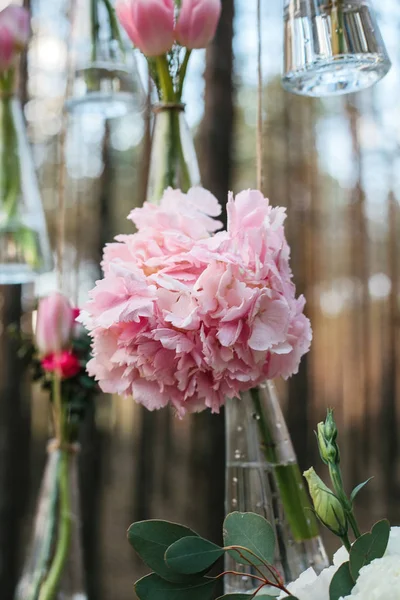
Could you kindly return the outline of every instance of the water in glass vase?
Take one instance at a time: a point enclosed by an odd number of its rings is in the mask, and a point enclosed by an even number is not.
[[[355,92],[375,84],[389,71],[391,64],[375,18],[373,9],[367,0],[287,0],[284,17],[285,29],[285,73],[283,79],[283,86],[291,92],[309,96],[322,96]]]
[[[226,512],[254,512],[263,516],[269,521],[275,530],[276,546],[274,565],[283,576],[286,582],[294,580],[311,565],[318,573],[328,565],[327,557],[319,535],[317,523],[312,512],[304,481],[301,475],[288,431],[272,384],[268,383],[251,393],[244,394],[241,399],[228,400],[226,408],[227,456],[226,481]],[[229,575],[225,577],[225,593],[251,593],[257,588],[257,580],[252,579],[252,570],[238,565],[232,558],[227,557],[225,566],[228,571],[246,571],[241,580],[234,576]]]

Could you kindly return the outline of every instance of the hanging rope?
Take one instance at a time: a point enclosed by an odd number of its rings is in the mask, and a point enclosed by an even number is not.
[[[73,84],[74,76],[72,53],[69,53],[69,59],[67,63],[67,78],[62,115],[61,130],[59,140],[59,156],[58,187],[57,191],[58,197],[57,205],[58,209],[57,236],[56,246],[57,262],[57,281],[59,290],[63,292],[64,280],[64,266],[66,231],[66,177],[67,173],[65,155],[68,120],[68,112],[66,109],[66,100],[71,96]],[[76,0],[71,0],[66,16],[69,23],[71,23],[66,42],[67,48],[71,48],[73,25],[73,20],[76,15]]]
[[[257,188],[263,192],[263,122],[262,118],[263,92],[262,61],[262,30],[261,7],[261,0],[257,0],[257,78],[258,82],[257,87],[257,124],[256,147],[257,180]]]

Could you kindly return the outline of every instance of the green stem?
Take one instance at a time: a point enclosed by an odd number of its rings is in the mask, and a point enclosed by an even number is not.
[[[341,55],[345,54],[344,24],[343,19],[343,0],[336,0],[331,12],[332,30],[332,41],[333,51],[334,55]]]
[[[98,14],[98,3],[97,5],[98,0],[91,0],[90,9],[91,7],[91,12],[90,16],[91,20],[91,25],[92,47],[92,61],[97,61],[97,43],[100,26]]]
[[[159,79],[160,91],[161,99],[165,102],[176,102],[177,99],[174,92],[172,79],[169,71],[167,59],[165,55],[163,55],[155,58]]]
[[[330,476],[336,495],[340,501],[345,511],[354,534],[356,538],[360,538],[361,533],[356,520],[353,509],[352,504],[345,494],[342,476],[341,471],[339,465],[329,463],[329,470]]]
[[[318,527],[297,461],[282,463],[266,412],[263,407],[258,388],[252,388],[251,395],[256,414],[263,452],[267,462],[273,470],[274,477],[279,491],[285,515],[292,532],[293,537],[296,542],[300,542],[314,538],[318,535]]]
[[[18,148],[18,143],[13,116],[13,102],[15,101],[9,89],[9,83],[7,82],[4,94],[0,99],[1,107],[1,131],[2,139],[0,144],[1,148],[0,167],[1,171],[0,176],[1,183],[0,198],[3,212],[6,222],[12,220],[16,215],[18,208],[18,199],[21,187]]]
[[[350,553],[351,549],[351,544],[348,535],[346,534],[345,536],[341,537],[343,543],[348,552]]]
[[[57,462],[57,469],[56,476],[52,481],[52,486],[50,491],[49,510],[49,517],[45,525],[43,536],[43,541],[35,575],[35,580],[33,584],[33,589],[32,598],[37,598],[40,591],[40,587],[46,575],[48,562],[50,558],[54,538],[56,531],[58,488],[58,474],[59,462]]]
[[[117,18],[116,17],[115,10],[110,1],[111,0],[103,0],[105,7],[107,11],[110,25],[111,36],[113,40],[117,41],[119,46],[122,53],[125,54],[125,50],[123,42],[121,36]]]
[[[71,535],[71,526],[72,522],[70,504],[68,479],[69,481],[69,462],[70,456],[67,450],[60,449],[59,488],[59,522],[57,544],[53,560],[47,576],[41,588],[38,600],[55,600],[60,581],[62,576],[69,551]]]
[[[179,71],[179,87],[177,93],[177,99],[180,101],[182,97],[183,92],[183,88],[186,74],[189,61],[191,54],[191,50],[186,50],[186,53],[183,61]]]

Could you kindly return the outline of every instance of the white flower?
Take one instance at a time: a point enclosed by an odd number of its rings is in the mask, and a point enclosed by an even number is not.
[[[361,569],[359,577],[352,593],[341,600],[400,600],[400,527],[392,527],[387,549],[384,557],[376,560]],[[329,600],[329,587],[333,576],[341,565],[348,560],[348,551],[342,546],[335,554],[333,558],[333,566],[325,569],[317,576],[312,568],[302,573],[298,579],[287,586],[288,590],[301,600]],[[281,593],[279,599],[287,598],[287,594]]]
[[[399,555],[393,555],[377,559],[361,569],[356,585],[353,589],[351,595],[347,596],[344,600],[400,600],[400,564]]]

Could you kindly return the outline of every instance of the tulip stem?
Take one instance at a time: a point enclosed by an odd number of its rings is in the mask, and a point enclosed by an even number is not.
[[[175,102],[176,100],[172,80],[170,75],[166,56],[164,55],[155,58],[158,72],[160,89],[159,91],[162,98],[165,102]]]
[[[191,50],[187,49],[186,52],[185,56],[180,68],[179,73],[179,87],[177,93],[178,99],[181,100],[183,92],[183,88],[186,74],[189,61],[191,54]]]

